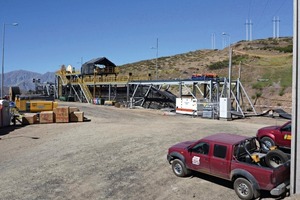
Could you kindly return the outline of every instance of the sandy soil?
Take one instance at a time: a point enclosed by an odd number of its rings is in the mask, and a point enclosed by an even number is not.
[[[286,120],[273,118],[259,117],[230,121],[212,120],[179,115],[168,115],[162,111],[151,110],[118,108],[75,103],[69,103],[67,105],[79,107],[91,121],[81,123],[39,124],[22,127],[18,126],[0,129],[0,175],[1,179],[0,190],[0,199],[12,200],[21,199],[73,199],[144,199],[148,200],[157,199],[238,199],[230,182],[225,181],[196,173],[190,178],[179,178],[174,175],[166,159],[167,151],[170,146],[181,141],[198,139],[215,132],[227,132],[245,135],[254,136],[258,128],[268,125],[283,124]],[[262,193],[262,199],[273,199],[270,195]],[[296,197],[289,197],[285,199],[296,199]]]

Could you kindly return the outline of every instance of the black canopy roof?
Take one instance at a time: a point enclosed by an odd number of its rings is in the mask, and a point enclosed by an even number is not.
[[[99,57],[101,58],[96,58],[84,63],[81,68],[81,71],[82,75],[89,75],[94,73],[94,69],[98,66],[95,65],[104,65],[106,67],[115,67],[117,66],[105,57]]]
[[[84,66],[97,65],[97,64],[101,65],[108,66],[116,67],[117,66],[105,57],[101,57],[99,58],[95,58],[89,61],[88,61],[82,65]]]

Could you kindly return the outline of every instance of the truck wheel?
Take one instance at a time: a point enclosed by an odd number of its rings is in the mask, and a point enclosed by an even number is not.
[[[172,163],[172,169],[175,175],[179,177],[183,177],[187,176],[191,173],[189,169],[187,169],[182,161],[178,159],[175,159]]]
[[[269,137],[263,137],[261,140],[262,145],[262,149],[264,152],[268,152],[270,149],[270,147],[275,146],[275,142]]]
[[[241,199],[245,200],[249,200],[253,199],[254,195],[254,190],[252,185],[247,179],[243,178],[237,178],[234,183],[234,189],[236,193],[239,197]]]
[[[268,167],[269,166],[271,168],[275,168],[281,165],[289,160],[288,156],[282,151],[277,149],[270,151],[266,154],[265,161]]]

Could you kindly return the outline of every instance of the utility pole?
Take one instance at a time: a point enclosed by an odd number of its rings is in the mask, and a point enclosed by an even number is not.
[[[158,39],[157,37],[156,50],[156,80],[158,80]]]
[[[252,26],[253,24],[250,18],[249,26],[250,30],[249,29],[250,34],[249,32],[250,36],[249,41],[252,41]]]
[[[292,127],[292,131],[291,133],[292,137],[291,144],[291,163],[290,188],[291,186],[290,192],[293,194],[300,194],[300,158],[299,160],[300,152],[300,138],[298,134],[300,127],[300,86],[299,88],[300,82],[299,78],[300,76],[299,66],[300,64],[299,54],[300,50],[300,39],[299,41],[300,33],[300,25],[299,27],[300,15],[299,11],[300,9],[300,5],[297,0],[294,1],[293,32],[293,58],[292,89]]]
[[[245,22],[246,28],[246,41],[250,40],[249,39],[248,32],[249,34],[248,25],[248,19],[246,19],[246,24]]]
[[[156,67],[155,71],[156,75],[156,80],[158,80],[158,39],[157,37],[156,43],[156,47],[151,47],[151,49],[156,49]]]
[[[211,48],[214,49],[215,49],[215,33],[212,33],[211,36],[211,46],[212,44]]]

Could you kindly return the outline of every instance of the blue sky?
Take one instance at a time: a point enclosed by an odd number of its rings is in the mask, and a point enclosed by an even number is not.
[[[224,47],[222,32],[227,32],[230,36],[231,44],[246,39],[246,19],[251,19],[253,24],[252,39],[259,39],[273,37],[273,17],[278,16],[280,20],[280,36],[293,36],[293,0],[174,0],[132,0],[128,1],[112,0],[0,0],[0,6],[1,50],[2,48],[3,24],[19,23],[17,27],[6,25],[5,38],[5,72],[23,69],[40,73],[53,72],[59,69],[62,64],[71,65],[79,70],[81,65],[81,59],[85,62],[94,58],[105,56],[117,65],[121,65],[147,59],[152,59],[156,57],[156,50],[150,47],[156,47],[156,38],[159,40],[158,56],[168,56],[201,49],[212,49],[211,35],[215,33],[215,47],[219,49]]]

